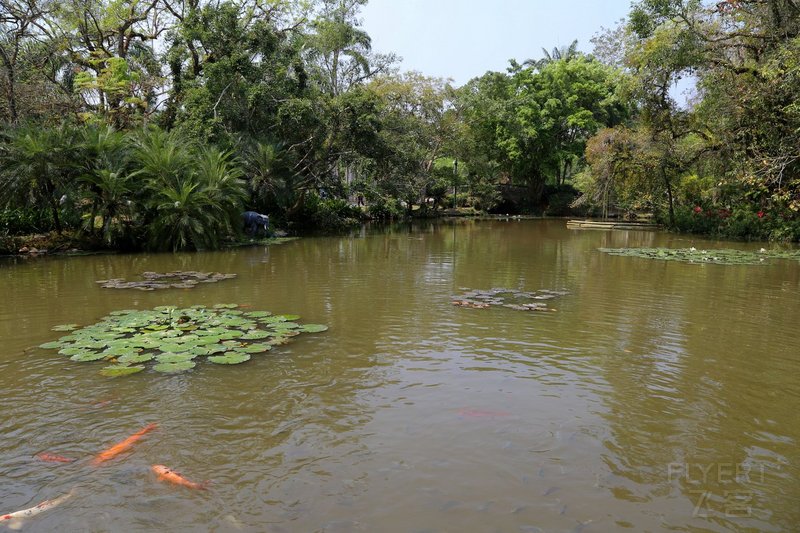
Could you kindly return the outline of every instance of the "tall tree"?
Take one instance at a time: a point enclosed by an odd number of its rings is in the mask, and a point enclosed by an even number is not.
[[[575,58],[563,59],[550,63],[541,69],[512,67],[509,74],[491,73],[470,82],[461,92],[461,103],[466,121],[480,148],[479,152],[488,154],[512,183],[527,187],[532,201],[537,204],[541,199],[546,183],[561,184],[567,179],[582,156],[586,140],[600,128],[618,123],[627,113],[626,107],[616,95],[617,75],[615,71],[588,57],[581,55]]]

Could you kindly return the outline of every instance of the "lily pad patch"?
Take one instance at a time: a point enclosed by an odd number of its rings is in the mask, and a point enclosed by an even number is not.
[[[545,289],[532,292],[505,288],[493,288],[488,290],[473,290],[465,289],[462,294],[454,296],[452,302],[454,306],[472,309],[488,309],[494,307],[501,307],[519,311],[556,311],[550,308],[546,302],[560,297],[570,293],[564,289],[557,290]],[[300,331],[308,332],[311,325],[301,327]]]
[[[235,278],[237,274],[229,274],[214,272],[180,271],[162,273],[154,272],[144,272],[139,276],[144,279],[140,281],[129,281],[119,278],[96,281],[102,288],[123,289],[135,289],[147,291],[162,289],[177,288],[188,289],[196,287],[203,283],[212,283]],[[164,310],[170,306],[162,306],[156,310]]]
[[[702,250],[692,247],[687,249],[657,248],[600,248],[599,251],[616,256],[633,257],[690,263],[695,264],[750,265],[759,265],[768,264],[770,260],[781,259],[800,260],[800,250],[767,250],[763,248],[758,251],[748,251],[732,249],[712,249]]]
[[[268,352],[275,346],[289,343],[290,337],[306,333],[318,333],[327,330],[327,326],[314,324],[304,325],[292,321],[299,319],[299,315],[279,315],[275,317],[268,312],[253,312],[256,316],[243,315],[235,308],[237,304],[221,304],[211,308],[196,306],[181,309],[173,306],[163,306],[150,310],[130,310],[113,312],[95,324],[81,328],[77,324],[70,334],[54,341],[41,344],[39,348],[57,350],[59,354],[78,362],[104,361],[113,365],[102,367],[101,374],[113,377],[137,373],[149,368],[157,372],[174,373],[190,370],[204,359],[216,364],[230,365],[245,363],[252,355]],[[266,317],[274,320],[265,322]]]

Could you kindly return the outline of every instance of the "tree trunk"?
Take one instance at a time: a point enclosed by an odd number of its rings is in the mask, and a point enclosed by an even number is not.
[[[675,223],[674,202],[672,187],[672,185],[666,170],[666,166],[662,163],[661,168],[662,176],[667,194],[668,200],[669,216],[669,220],[670,226],[674,227]]]
[[[0,56],[1,54],[5,65],[7,80],[6,96],[8,108],[8,116],[10,124],[17,124],[18,119],[15,90],[15,75],[14,68],[6,54],[5,51],[0,48]]]
[[[50,194],[49,202],[53,218],[55,228],[58,233],[62,233],[62,228],[59,215],[59,205],[57,200]]]

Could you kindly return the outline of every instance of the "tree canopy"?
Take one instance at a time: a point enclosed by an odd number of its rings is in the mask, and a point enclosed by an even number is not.
[[[5,125],[0,145],[0,212],[7,218],[30,210],[31,228],[75,229],[113,246],[136,242],[173,248],[214,247],[237,232],[236,213],[249,208],[268,212],[284,226],[326,225],[358,219],[429,213],[447,206],[553,213],[583,212],[605,215],[651,212],[674,227],[740,237],[800,239],[800,113],[797,105],[800,74],[800,7],[792,0],[729,0],[713,3],[690,0],[637,0],[625,22],[594,37],[594,54],[580,52],[577,40],[520,62],[510,58],[507,71],[486,73],[457,88],[448,80],[400,71],[396,54],[374,50],[372,38],[361,25],[360,13],[367,0],[138,0],[130,3],[113,0],[0,0],[0,118]],[[695,88],[689,99],[675,92],[678,83]],[[162,218],[178,229],[169,236]]]

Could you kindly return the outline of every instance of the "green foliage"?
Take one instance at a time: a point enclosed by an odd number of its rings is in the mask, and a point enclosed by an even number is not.
[[[682,206],[676,209],[676,219],[674,229],[683,232],[711,235],[724,239],[793,242],[800,242],[800,223],[791,211],[785,210],[768,210],[764,209],[757,211],[752,210],[745,206],[729,208],[716,208],[707,204],[693,206]]]
[[[399,200],[391,199],[377,195],[367,196],[367,212],[370,218],[377,220],[396,220],[404,217],[405,212]]]
[[[144,216],[149,235],[149,246],[153,249],[177,250],[182,249],[213,249],[219,247],[222,237],[235,233],[241,208],[246,192],[241,170],[230,152],[225,152],[209,147],[198,148],[186,143],[175,134],[168,134],[160,130],[149,130],[136,139],[133,154],[134,161],[139,169],[135,175],[144,181]]]
[[[299,214],[298,219],[310,227],[322,229],[326,231],[338,231],[359,224],[364,218],[364,214],[360,208],[349,204],[347,200],[336,198],[323,198],[316,194],[310,194],[305,201],[302,213]]]
[[[35,207],[19,207],[17,208],[5,208],[0,210],[0,233],[5,232],[12,235],[23,234],[42,233],[54,230],[53,220],[49,209],[42,209]]]
[[[797,103],[800,74],[800,17],[794,1],[636,0],[627,22],[594,38],[595,55],[580,54],[576,41],[521,63],[512,60],[507,72],[489,72],[456,91],[446,80],[392,71],[395,55],[375,53],[358,16],[367,0],[296,2],[85,2],[66,0],[60,3],[10,2],[4,14],[0,53],[0,114],[8,123],[0,143],[0,209],[5,209],[6,232],[80,228],[84,236],[112,247],[191,249],[215,247],[237,229],[236,218],[245,205],[296,227],[344,227],[362,215],[348,206],[356,189],[366,196],[369,216],[383,218],[434,212],[453,203],[453,187],[458,205],[484,210],[513,205],[532,212],[569,213],[569,193],[547,194],[574,185],[584,193],[579,203],[598,212],[650,210],[663,215],[672,226],[721,235],[793,239],[800,216],[800,107]],[[677,99],[674,86],[691,77],[699,89],[689,105]],[[723,220],[692,218],[695,205],[709,212],[731,211]],[[51,127],[63,121],[83,127]],[[164,131],[144,128],[158,123]]]
[[[633,5],[627,28],[618,32],[624,42],[624,62],[631,74],[625,89],[638,105],[634,128],[599,133],[586,150],[592,171],[581,181],[585,196],[596,203],[601,195],[618,206],[631,205],[636,198],[645,198],[677,230],[711,234],[725,238],[768,239],[796,239],[800,207],[800,163],[796,148],[800,139],[800,116],[797,112],[797,79],[800,72],[800,21],[796,6],[786,2],[723,2],[707,4],[694,0],[641,0]],[[670,90],[675,83],[688,76],[695,77],[699,91],[691,106],[679,106]]]
[[[486,155],[514,184],[528,187],[536,201],[540,200],[547,182],[557,185],[565,183],[579,166],[587,139],[602,127],[616,124],[626,116],[627,108],[616,95],[617,75],[615,71],[588,57],[578,54],[567,54],[564,58],[548,61],[537,68],[512,68],[510,74],[490,73],[469,83],[460,94],[460,103],[479,157],[467,153],[463,156],[475,169],[487,166]]]
[[[76,174],[70,164],[76,142],[74,129],[68,127],[54,128],[41,128],[33,126],[24,126],[4,133],[3,141],[0,145],[0,206],[7,207],[29,204],[49,209],[55,230],[62,231],[61,216],[61,200],[64,194],[70,192]]]

